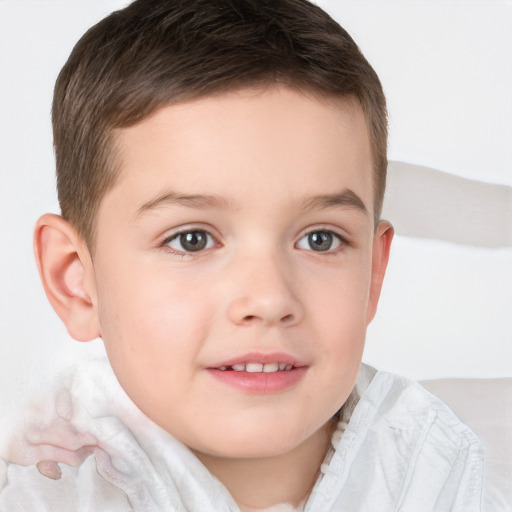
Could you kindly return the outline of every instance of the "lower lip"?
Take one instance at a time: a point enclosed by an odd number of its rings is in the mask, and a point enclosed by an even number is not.
[[[256,394],[270,394],[282,392],[292,387],[302,379],[307,371],[307,367],[303,366],[286,371],[270,372],[271,373],[258,372],[252,373],[243,371],[208,369],[207,371],[216,379],[225,384],[243,391]]]

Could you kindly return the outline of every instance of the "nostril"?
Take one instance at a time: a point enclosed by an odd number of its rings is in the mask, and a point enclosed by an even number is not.
[[[243,317],[242,322],[245,324],[249,324],[253,323],[257,319],[261,320],[264,324],[270,324],[274,322],[264,317],[260,317],[257,315],[247,315]],[[284,316],[279,320],[279,323],[286,324],[294,322],[294,318],[293,314],[288,314]]]
[[[282,317],[281,322],[284,323],[288,323],[292,322],[294,318],[292,314],[289,314]]]
[[[256,317],[253,315],[248,315],[244,317],[243,320],[244,323],[251,323]]]

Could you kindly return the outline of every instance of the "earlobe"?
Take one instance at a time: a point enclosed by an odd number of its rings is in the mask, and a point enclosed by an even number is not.
[[[391,244],[394,234],[393,226],[387,221],[381,221],[377,227],[374,237],[373,243],[372,264],[372,270],[369,299],[367,314],[367,325],[371,322],[375,316],[384,278],[389,258]]]
[[[96,312],[94,276],[91,257],[86,246],[74,229],[66,220],[59,216],[51,214],[46,214],[39,219],[36,225],[34,235],[34,253],[39,272],[45,292],[52,306],[66,326],[69,333],[73,338],[79,341],[89,341],[99,336],[99,325]]]

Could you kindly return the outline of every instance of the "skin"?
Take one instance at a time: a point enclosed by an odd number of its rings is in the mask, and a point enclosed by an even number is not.
[[[123,388],[145,414],[192,449],[213,474],[227,486],[243,510],[254,510],[281,502],[300,503],[312,487],[329,442],[333,416],[352,391],[360,364],[367,326],[375,313],[388,257],[393,230],[387,222],[374,226],[371,150],[364,115],[356,101],[323,99],[280,86],[262,89],[237,91],[162,108],[143,122],[117,132],[121,170],[119,180],[103,199],[97,216],[95,249],[92,256],[68,223],[55,216],[43,216],[36,230],[36,253],[47,294],[73,336],[82,341],[101,335],[113,368]],[[212,377],[209,368],[251,352],[254,358],[279,352],[294,358],[306,369],[300,379],[282,391],[262,393],[240,389]],[[209,241],[204,249],[194,252],[186,251],[177,232],[199,232]],[[324,251],[315,250],[308,233],[332,235],[332,244]],[[215,200],[181,199],[176,197],[212,195]]]

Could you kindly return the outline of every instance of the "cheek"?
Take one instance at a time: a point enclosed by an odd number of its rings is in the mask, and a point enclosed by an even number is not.
[[[325,391],[330,394],[335,390],[334,395],[340,392],[342,396],[350,391],[355,380],[363,353],[366,331],[366,322],[369,291],[369,276],[363,267],[353,267],[345,272],[338,273],[322,291],[319,286],[310,298],[310,318],[314,319],[314,329],[318,334],[319,355],[322,359],[321,366],[323,374],[318,376],[325,384]]]
[[[110,292],[104,294],[101,312],[102,336],[111,365],[123,389],[145,414],[163,426],[167,426],[166,408],[163,404],[173,403],[178,408],[183,396],[190,396],[199,354],[207,337],[209,309],[208,296],[201,297],[177,283],[166,282],[147,275],[131,277],[131,286],[113,286],[113,280],[105,283]]]
[[[154,372],[175,370],[176,361],[189,360],[199,351],[206,334],[210,312],[210,301],[207,295],[197,293],[197,289],[182,282],[178,279],[165,279],[165,274],[159,272],[132,272],[129,279],[124,278],[121,271],[105,274],[101,281],[103,286],[98,296],[99,314],[102,337],[113,366],[120,365],[133,369],[146,367]]]
[[[336,333],[348,329],[360,329],[365,327],[366,311],[368,307],[370,280],[370,273],[364,264],[347,266],[338,271],[322,276],[322,280],[313,281],[309,283],[309,301],[312,318],[321,319],[321,323],[327,331],[332,332],[336,337]]]

